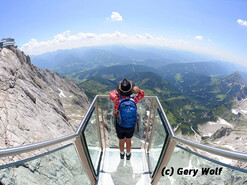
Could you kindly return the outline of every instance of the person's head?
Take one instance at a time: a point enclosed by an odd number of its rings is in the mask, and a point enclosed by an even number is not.
[[[133,87],[136,85],[131,81],[127,80],[129,79],[124,78],[123,80],[118,83],[117,88],[117,92],[122,96],[129,96],[134,93]]]

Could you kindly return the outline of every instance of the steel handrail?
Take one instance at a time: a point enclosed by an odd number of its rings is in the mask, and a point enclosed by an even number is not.
[[[77,137],[77,135],[75,134],[70,134],[72,135],[65,136],[63,137],[50,140],[37,143],[21,146],[9,148],[4,149],[0,149],[0,157],[4,157],[13,155],[17,155],[23,153],[28,152],[39,149],[43,148],[60,143],[66,141],[70,140]]]
[[[167,127],[170,134],[171,139],[176,142],[180,142],[189,146],[206,151],[207,152],[232,159],[238,160],[247,161],[247,153],[236,152],[205,145],[195,142],[184,139],[175,135],[163,108],[157,96],[145,96],[144,99],[150,99],[155,98],[157,102],[163,116],[164,116],[165,120],[166,127]],[[15,147],[11,148],[3,149],[0,150],[0,157],[3,157],[18,154],[35,150],[42,148],[60,143],[77,137],[83,129],[85,125],[85,123],[93,108],[98,98],[106,98],[110,96],[106,95],[96,95],[81,123],[77,130],[75,134],[70,135],[55,139],[28,145]]]
[[[93,108],[98,97],[98,95],[96,95],[86,113],[79,126],[76,132],[76,133],[78,136],[83,129],[85,125],[85,123],[89,116],[91,111],[92,111]]]
[[[184,139],[180,137],[175,136],[171,138],[176,142],[180,142],[187,145],[204,151],[214,154],[224,157],[225,157],[236,160],[247,161],[247,153],[244,153],[238,152],[222,149],[215,147],[207,145],[204,145],[199,143]]]
[[[28,152],[39,149],[43,148],[70,140],[71,139],[73,139],[79,136],[80,132],[82,131],[89,116],[97,99],[97,95],[94,99],[80,124],[80,125],[77,130],[76,133],[62,137],[54,139],[36,143],[22,146],[15,147],[3,149],[0,149],[0,157],[4,157],[13,155],[17,155],[23,153]]]
[[[169,121],[161,104],[157,96],[156,99],[156,100],[158,104],[160,109],[161,109],[161,112],[164,117],[166,126],[168,129],[168,131],[171,136],[172,137],[176,136],[175,135]]]

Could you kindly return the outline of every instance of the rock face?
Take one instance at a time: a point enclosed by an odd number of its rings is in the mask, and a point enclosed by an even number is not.
[[[247,87],[242,77],[239,72],[236,72],[234,73],[228,77],[224,79],[224,81],[228,86],[228,87],[237,89],[237,88],[233,86],[239,86],[239,90],[236,92],[234,97],[236,97],[238,101],[243,100],[241,99],[246,99],[247,97]],[[233,92],[235,92],[234,89]]]
[[[14,147],[47,140],[67,135],[75,132],[89,104],[88,99],[83,90],[81,89],[71,81],[58,75],[48,70],[42,70],[31,64],[30,58],[17,48],[13,47],[0,49],[0,148],[5,148]]]
[[[229,128],[220,127],[222,128],[218,130],[210,137],[213,139],[220,138],[224,136],[229,136],[233,129]]]

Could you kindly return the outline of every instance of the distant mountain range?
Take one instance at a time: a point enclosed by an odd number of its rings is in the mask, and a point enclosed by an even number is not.
[[[67,75],[73,72],[77,72],[86,70],[94,68],[101,66],[108,66],[122,64],[120,65],[132,64],[145,65],[155,67],[159,67],[163,65],[174,63],[191,62],[196,62],[210,59],[209,58],[201,55],[183,51],[178,51],[165,48],[140,47],[134,48],[130,48],[122,46],[103,46],[101,47],[91,47],[81,48],[66,50],[60,50],[36,56],[31,56],[32,61],[37,67],[50,69],[64,75]]]
[[[85,79],[85,74],[89,74],[100,69],[116,65],[126,65],[130,64],[137,65],[146,66],[154,68],[146,71],[154,72],[164,77],[177,74],[178,73],[191,72],[208,76],[221,78],[237,71],[240,72],[245,81],[247,82],[247,70],[227,62],[218,61],[208,58],[210,57],[183,51],[173,50],[166,48],[140,47],[110,46],[87,47],[67,50],[60,50],[36,56],[31,56],[32,62],[34,64],[38,67],[45,69],[49,69],[63,75],[65,75],[73,79],[78,79],[78,83]],[[154,71],[155,68],[158,71]]]
[[[187,72],[204,75],[206,76],[217,77],[224,77],[236,71],[237,69],[235,66],[227,63],[219,62],[196,62],[198,63],[192,62],[194,63],[178,63],[170,64],[163,66],[159,68],[162,73],[163,76],[168,76],[175,75],[178,73],[183,73]]]
[[[140,72],[152,72],[157,74],[161,74],[159,70],[154,68],[142,65],[139,65],[130,64],[126,65],[116,65],[108,67],[100,67],[82,72],[76,73],[74,73],[71,75],[68,76],[70,77],[78,82],[81,82],[92,78],[93,77],[100,77],[102,78],[114,80],[124,76],[126,76],[131,73]]]
[[[180,63],[170,64],[156,68],[143,65],[136,65],[132,64],[124,65],[116,65],[108,67],[103,66],[88,70],[81,72],[75,72],[66,76],[78,82],[79,83],[92,78],[93,77],[100,77],[113,80],[119,77],[124,76],[128,76],[128,74],[136,72],[153,72],[167,79],[178,78],[181,74],[190,73],[205,76],[217,78],[222,78],[227,76],[235,72],[237,68],[232,66],[233,65],[217,62],[219,63],[207,62],[199,62],[195,63]],[[245,82],[247,82],[247,72],[240,72],[241,75]]]
[[[47,53],[37,56],[31,56],[33,63],[34,64],[39,67],[45,69],[50,69],[63,75],[67,75],[75,72],[79,72],[85,70],[93,68],[100,66],[109,66],[115,64],[127,63],[131,63],[130,59],[122,57],[122,56],[100,49],[94,48],[81,48],[83,49],[64,50],[60,50],[55,52]]]

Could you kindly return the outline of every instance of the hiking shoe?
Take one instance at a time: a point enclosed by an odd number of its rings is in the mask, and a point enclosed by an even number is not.
[[[131,152],[128,156],[126,153],[126,159],[129,160],[130,160],[131,156]]]
[[[120,152],[120,158],[123,159],[124,159],[124,155],[126,154],[121,154]]]

